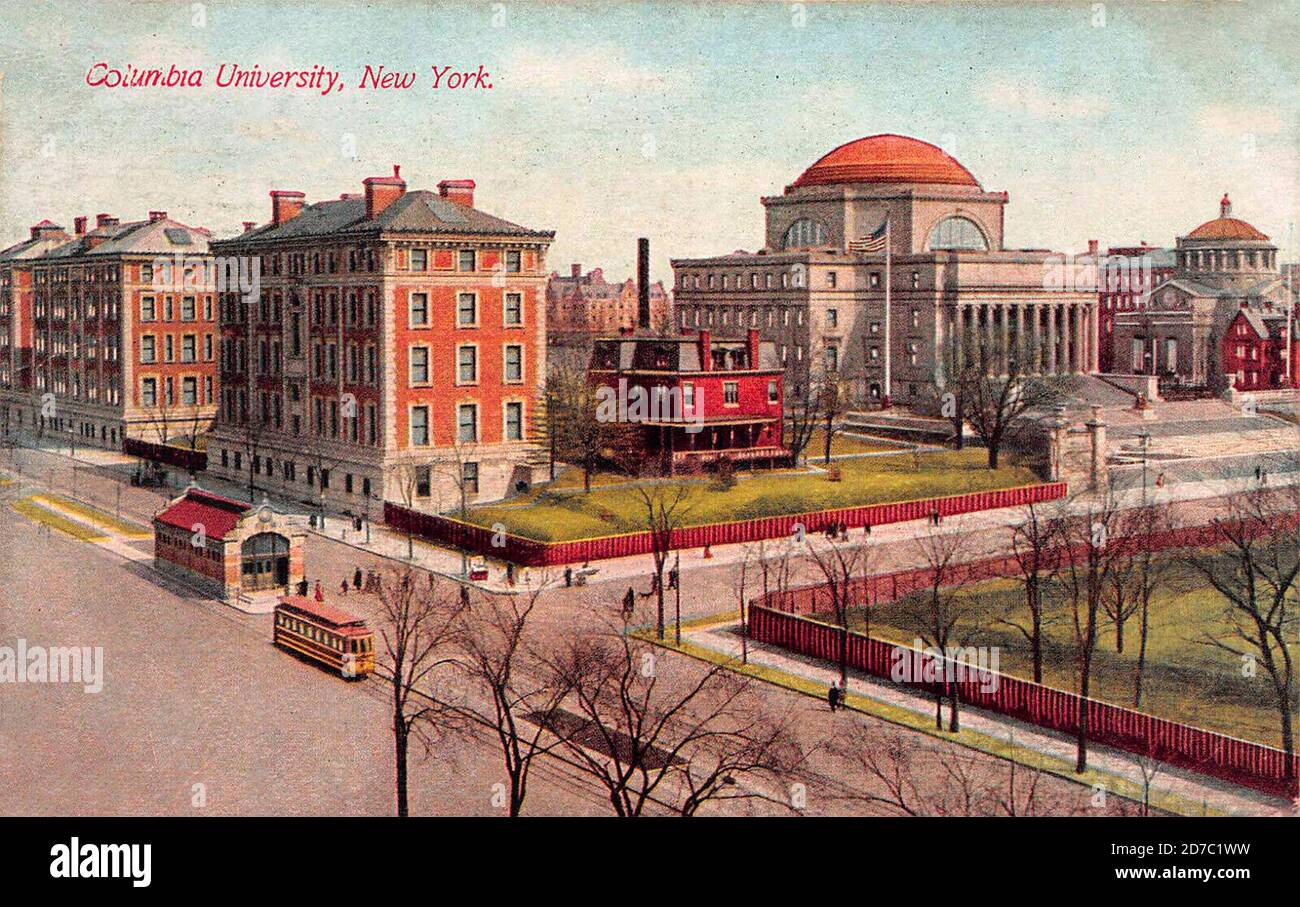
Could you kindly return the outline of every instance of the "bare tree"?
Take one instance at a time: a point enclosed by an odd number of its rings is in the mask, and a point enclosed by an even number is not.
[[[414,736],[428,748],[439,735],[460,728],[460,715],[455,706],[441,701],[431,694],[441,674],[456,665],[453,646],[461,608],[458,597],[448,593],[439,580],[424,572],[405,567],[391,573],[381,585],[379,596],[381,607],[380,632],[384,645],[381,673],[387,675],[391,694],[392,726],[395,748],[395,779],[398,816],[409,816],[408,787],[408,756],[410,740]]]
[[[1300,572],[1300,537],[1297,533],[1296,515],[1300,510],[1300,489],[1290,486],[1277,490],[1259,487],[1229,497],[1224,518],[1214,520],[1216,547],[1191,551],[1183,560],[1224,599],[1226,631],[1201,641],[1241,659],[1244,665],[1262,664],[1278,711],[1281,740],[1289,773],[1294,760],[1293,720],[1297,706],[1292,648],[1300,621],[1296,611],[1297,577]]]
[[[964,635],[968,629],[965,622],[975,614],[974,597],[961,595],[957,583],[959,560],[965,548],[965,536],[958,533],[946,533],[936,526],[931,526],[929,531],[918,537],[914,543],[928,574],[927,587],[921,595],[914,597],[908,615],[911,626],[928,646],[938,650],[942,676],[935,694],[935,720],[937,729],[942,729],[942,712],[943,692],[947,689],[950,709],[949,731],[955,733],[960,729],[960,687],[950,677],[955,675],[957,667],[949,653],[964,645]]]
[[[1113,571],[1127,544],[1116,531],[1118,510],[1113,488],[1105,488],[1097,494],[1075,498],[1081,505],[1081,515],[1062,522],[1062,535],[1065,545],[1062,574],[1065,595],[1069,606],[1079,699],[1076,771],[1080,773],[1086,771],[1090,713],[1090,686],[1098,633],[1099,614]]]
[[[1046,605],[1046,592],[1057,576],[1061,566],[1061,548],[1063,541],[1059,517],[1047,515],[1042,505],[1030,504],[1026,509],[1026,517],[1013,528],[1011,544],[1012,557],[1018,566],[1028,621],[1024,623],[1008,618],[1001,618],[999,622],[1016,629],[1024,636],[1030,647],[1033,667],[1033,678],[1036,683],[1042,683],[1044,629],[1048,622]]]
[[[785,398],[785,440],[793,462],[798,463],[821,421],[824,398],[819,391],[819,383],[810,365],[810,356],[789,368],[786,384],[787,390]]]
[[[824,435],[823,463],[830,465],[833,440],[841,421],[852,409],[855,403],[852,384],[835,372],[826,372],[821,378],[817,392],[821,398],[819,407]]]
[[[803,759],[790,716],[776,716],[751,692],[751,679],[731,672],[726,666],[680,662],[695,676],[675,672],[673,678],[663,678],[653,647],[646,642],[617,632],[573,639],[555,660],[555,668],[571,688],[577,714],[567,715],[564,726],[556,728],[574,762],[605,789],[615,813],[622,817],[641,816],[653,801],[684,817],[694,815],[709,802],[763,800],[787,805],[783,797],[762,790],[760,784],[775,784],[778,790]]]
[[[864,593],[863,578],[869,570],[870,550],[868,546],[841,540],[838,534],[818,544],[811,534],[806,540],[808,555],[824,580],[822,587],[830,599],[831,609],[840,627],[840,683],[843,688],[847,683],[850,624],[850,611],[855,606],[860,607],[864,618],[864,634],[870,634],[870,603]]]
[[[665,565],[672,549],[672,533],[684,525],[698,498],[698,487],[690,481],[657,480],[643,475],[642,480],[635,484],[635,494],[640,504],[641,524],[649,534],[651,541],[651,553],[654,566],[653,589],[657,603],[656,630],[658,640],[665,639],[665,591],[663,579]]]
[[[1124,540],[1109,578],[1103,602],[1103,608],[1115,627],[1116,653],[1123,653],[1125,641],[1124,631],[1127,621],[1135,616],[1138,621],[1138,652],[1134,674],[1134,707],[1140,707],[1150,631],[1150,605],[1156,590],[1169,583],[1175,559],[1157,552],[1151,541],[1155,535],[1169,531],[1173,526],[1171,511],[1167,504],[1151,504],[1123,511],[1117,516],[1117,530]]]
[[[1054,396],[1044,380],[1030,374],[1016,356],[1001,356],[1001,344],[994,341],[969,343],[966,364],[952,376],[951,385],[944,388],[942,392],[954,394],[955,420],[960,437],[962,419],[967,420],[986,446],[989,469],[998,469],[1001,448],[1007,443],[1015,440],[1030,421],[1028,417],[1032,410],[1049,402]]]
[[[560,723],[554,720],[571,688],[572,677],[551,670],[537,650],[529,622],[546,585],[545,581],[522,594],[478,594],[461,613],[456,635],[459,665],[486,702],[484,707],[466,700],[463,710],[492,729],[500,748],[510,786],[509,815],[520,816],[527,795],[530,772],[536,760],[563,745],[564,737],[553,732]]]

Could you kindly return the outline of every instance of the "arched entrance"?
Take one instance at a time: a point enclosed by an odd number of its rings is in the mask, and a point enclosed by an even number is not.
[[[289,562],[289,540],[278,533],[265,532],[250,537],[241,545],[241,586],[244,591],[256,591],[286,586],[288,582]]]

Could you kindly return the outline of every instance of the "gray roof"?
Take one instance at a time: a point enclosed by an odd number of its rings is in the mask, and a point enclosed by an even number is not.
[[[67,237],[36,237],[27,239],[0,251],[0,262],[38,259],[51,250],[68,242]]]
[[[450,200],[435,192],[419,190],[404,194],[371,220],[366,220],[364,197],[347,197],[308,205],[294,218],[278,226],[269,223],[221,242],[278,241],[332,235],[371,235],[388,232],[509,235],[522,237],[553,238],[554,232],[533,230]]]
[[[207,253],[211,234],[206,229],[190,227],[173,220],[162,218],[154,221],[147,220],[103,226],[53,248],[42,257],[48,259],[124,254],[133,255],[166,255],[178,252],[190,255],[202,255]],[[102,238],[102,242],[93,248],[89,247],[91,238]]]

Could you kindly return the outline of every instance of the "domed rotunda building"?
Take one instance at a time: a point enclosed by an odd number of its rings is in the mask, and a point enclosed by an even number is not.
[[[1062,259],[1044,250],[1011,250],[1002,244],[1007,193],[987,191],[967,168],[935,145],[905,136],[882,133],[837,146],[812,164],[778,195],[761,198],[766,212],[766,235],[759,251],[673,261],[677,327],[731,333],[755,327],[778,348],[792,393],[829,375],[849,383],[862,405],[922,402],[961,365],[984,360],[993,371],[1019,370],[1047,374],[1090,373],[1098,369],[1097,296],[1093,287],[1073,289],[1051,272]]]

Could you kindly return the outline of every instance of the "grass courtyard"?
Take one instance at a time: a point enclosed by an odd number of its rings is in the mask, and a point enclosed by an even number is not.
[[[688,484],[691,492],[682,525],[697,525],[860,505],[884,503],[1019,486],[1041,481],[1029,467],[1010,462],[994,472],[988,469],[983,449],[923,453],[915,457],[909,451],[887,456],[860,457],[835,461],[841,477],[835,482],[823,471],[792,470],[737,474],[738,480],[731,489],[715,489],[709,477],[669,480]],[[557,485],[543,487],[507,502],[472,509],[468,519],[480,525],[504,524],[510,533],[541,541],[562,541],[646,530],[643,501],[636,488],[623,479],[617,484],[597,481],[588,495],[582,492],[581,472],[574,471],[557,478]]]
[[[1261,663],[1254,678],[1243,676],[1243,663],[1239,657],[1203,642],[1207,637],[1226,639],[1230,629],[1223,599],[1190,567],[1175,561],[1151,605],[1149,638],[1140,711],[1272,746],[1281,746],[1280,720],[1267,674]],[[955,607],[970,611],[958,634],[966,644],[999,647],[1001,672],[1028,679],[1033,677],[1031,652],[1027,640],[1014,628],[996,623],[1003,616],[1025,625],[1026,614],[1022,586],[1014,579],[974,584],[957,592]],[[1125,622],[1123,653],[1117,653],[1114,623],[1102,611],[1091,681],[1092,697],[1132,709],[1139,639],[1139,624],[1136,614]],[[1061,689],[1078,690],[1070,606],[1063,598],[1064,590],[1058,583],[1050,592],[1044,651],[1044,683]],[[871,611],[871,635],[910,645],[915,639],[919,597],[910,596]],[[851,613],[850,625],[862,629],[862,612]],[[1300,656],[1300,642],[1291,646],[1293,656]]]

